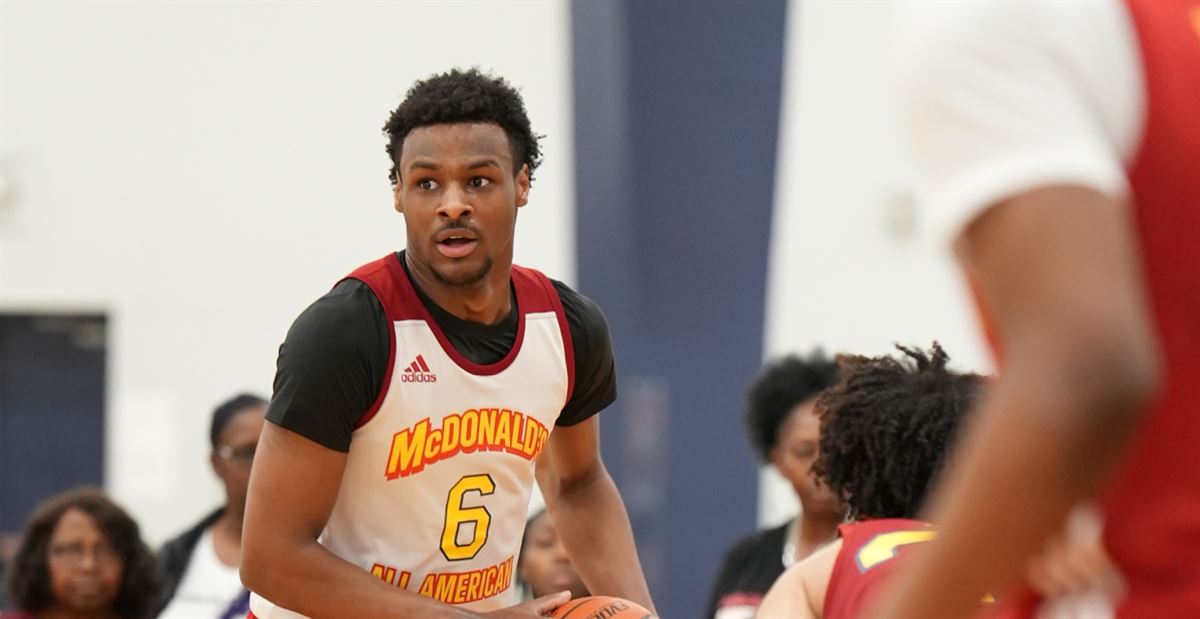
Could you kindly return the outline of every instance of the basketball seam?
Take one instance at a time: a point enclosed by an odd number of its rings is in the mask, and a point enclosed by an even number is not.
[[[582,599],[578,600],[574,600],[574,606],[569,607],[566,611],[562,614],[561,619],[567,619],[571,613],[572,613],[587,602],[587,599]]]

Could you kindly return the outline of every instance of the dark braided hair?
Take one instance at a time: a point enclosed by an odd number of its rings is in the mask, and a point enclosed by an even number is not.
[[[837,363],[818,349],[803,357],[791,355],[773,361],[764,367],[748,388],[745,412],[745,422],[751,443],[764,463],[770,462],[770,450],[778,444],[780,428],[796,406],[801,403],[814,398],[823,390],[834,385],[838,377]]]
[[[851,519],[878,518],[914,518],[942,468],[961,421],[979,400],[985,380],[981,375],[954,372],[946,368],[949,357],[936,341],[929,352],[897,345],[904,357],[840,356],[841,382],[820,396],[815,407],[820,419],[820,450],[812,471],[848,504]]]
[[[404,100],[391,114],[383,129],[388,138],[386,150],[392,162],[389,178],[394,186],[399,180],[398,166],[404,140],[412,130],[429,125],[463,123],[494,123],[504,130],[508,138],[514,163],[514,175],[518,173],[522,164],[528,166],[529,179],[532,183],[534,171],[541,162],[541,153],[538,141],[541,136],[533,134],[522,97],[505,79],[482,73],[476,69],[454,69],[417,82],[408,91]]]

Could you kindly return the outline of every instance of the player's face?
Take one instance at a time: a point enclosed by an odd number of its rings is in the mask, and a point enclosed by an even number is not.
[[[395,208],[405,216],[407,229],[407,251],[412,267],[425,271],[439,282],[449,287],[464,287],[480,283],[496,265],[506,267],[512,263],[512,248],[517,209],[527,203],[529,187],[528,172],[524,164],[514,178],[514,162],[507,135],[498,125],[487,123],[460,123],[427,126],[412,130],[404,140],[398,165],[399,180],[395,189]]]
[[[811,472],[812,465],[818,455],[819,445],[819,418],[815,413],[813,399],[795,406],[780,428],[779,442],[772,453],[772,461],[782,475],[790,481],[802,505],[804,512],[812,514],[819,513],[826,514],[841,513],[844,509],[832,491],[826,486],[819,484]]]
[[[119,589],[125,565],[120,555],[97,525],[93,517],[78,509],[68,509],[60,519],[51,535],[48,547],[48,566],[51,592],[57,606],[80,615],[99,614],[106,617],[105,611],[111,608]]]
[[[212,456],[213,468],[225,487],[226,497],[226,505],[239,513],[244,510],[251,467],[257,444],[265,422],[266,406],[259,406],[244,409],[235,414],[218,435],[217,450]]]
[[[528,537],[524,542],[520,567],[520,576],[530,587],[534,596],[542,596],[569,589],[574,597],[582,597],[588,595],[587,589],[573,567],[548,514],[544,512],[530,527]]]

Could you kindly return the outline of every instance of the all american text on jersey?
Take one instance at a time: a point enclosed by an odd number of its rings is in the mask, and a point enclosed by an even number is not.
[[[420,472],[426,466],[452,457],[461,453],[471,453],[477,451],[504,451],[529,460],[535,459],[544,446],[550,431],[536,419],[510,409],[492,408],[478,408],[443,417],[440,427],[435,428],[428,417],[398,432],[393,436],[386,467],[386,478],[390,480]]]

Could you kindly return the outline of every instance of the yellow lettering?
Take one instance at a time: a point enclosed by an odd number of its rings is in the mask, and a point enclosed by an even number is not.
[[[386,474],[387,480],[421,471],[424,464],[422,458],[430,423],[427,417],[411,429],[402,430],[394,435],[390,452]]]
[[[510,446],[511,440],[512,411],[504,410],[499,413],[498,426],[495,439],[494,448],[500,450]]]
[[[480,426],[478,442],[479,446],[485,450],[491,447],[495,443],[496,421],[496,416],[499,409],[479,409],[480,421]]]
[[[936,537],[936,531],[931,530],[919,530],[897,531],[879,534],[863,545],[856,555],[856,562],[860,571],[865,572],[879,564],[895,557],[899,546],[917,543],[926,542]]]
[[[419,590],[420,595],[432,598],[434,597],[434,586],[436,574],[426,575]]]
[[[460,438],[459,434],[460,430],[460,420],[459,415],[453,415],[446,418],[443,422],[443,431],[441,453],[443,457],[447,456],[455,452],[459,444]]]

